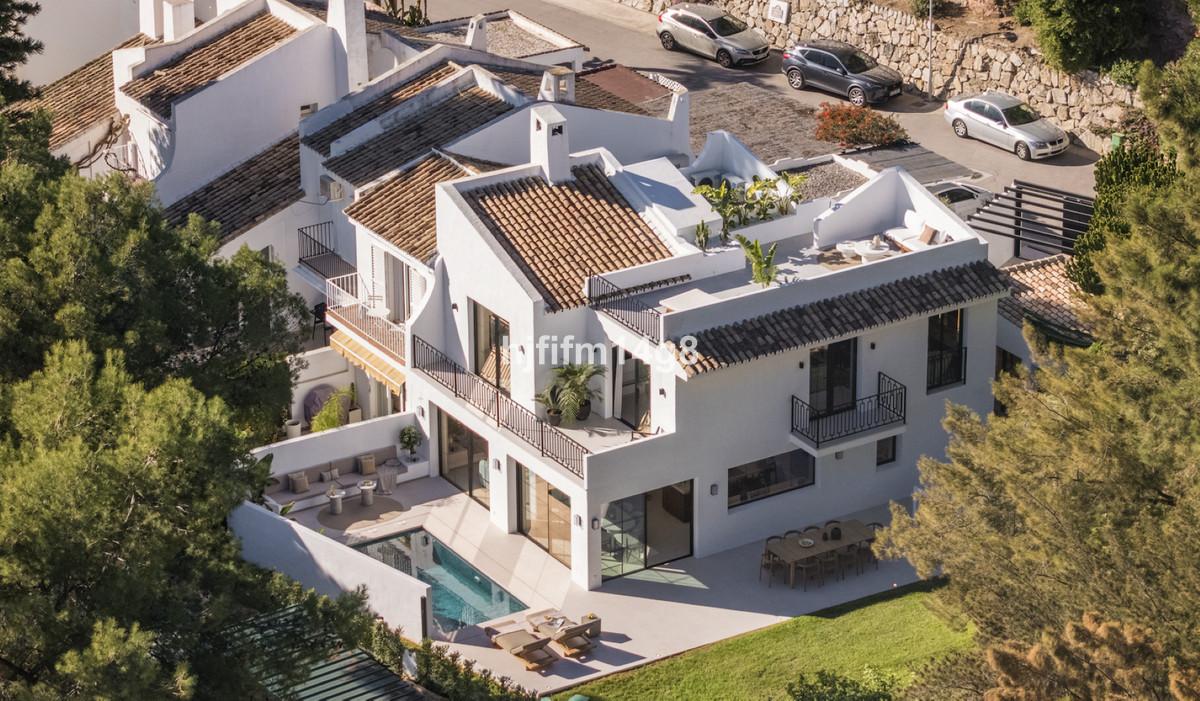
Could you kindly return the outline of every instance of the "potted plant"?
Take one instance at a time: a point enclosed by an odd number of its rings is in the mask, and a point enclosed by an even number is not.
[[[591,414],[591,401],[598,396],[598,391],[590,387],[590,381],[594,378],[605,374],[605,366],[588,363],[576,364],[572,363],[558,367],[555,371],[560,404],[563,413],[569,420],[585,421]]]
[[[701,220],[696,227],[694,236],[697,247],[702,251],[707,251],[708,243],[710,236],[710,230],[708,224]]]
[[[753,208],[755,217],[762,221],[769,220],[776,205],[777,193],[777,179],[764,179],[756,177],[753,183],[748,186],[746,192],[749,206]]]
[[[410,462],[417,462],[418,456],[416,450],[422,443],[422,436],[420,430],[415,426],[406,426],[399,432],[399,441],[402,447],[409,452],[409,458]]]
[[[355,383],[351,383],[349,391],[349,407],[347,411],[347,423],[355,423],[362,420],[362,409],[358,406],[357,399],[357,393]]]
[[[560,399],[560,392],[557,384],[552,384],[543,391],[535,396],[535,400],[542,404],[546,410],[547,422],[552,426],[559,426],[562,421],[562,405]]]
[[[286,438],[289,439],[300,437],[302,434],[302,424],[299,419],[289,418],[284,421],[284,427]]]

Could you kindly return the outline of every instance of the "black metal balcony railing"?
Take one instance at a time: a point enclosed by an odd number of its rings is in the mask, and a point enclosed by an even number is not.
[[[326,280],[351,274],[356,272],[355,266],[339,256],[335,249],[333,222],[328,221],[299,228],[297,232],[298,238],[298,259],[300,264],[315,272]]]
[[[596,275],[588,278],[587,289],[589,304],[592,308],[605,313],[617,321],[656,344],[662,341],[662,316],[659,311],[647,305],[634,297],[635,291],[622,289],[601,276]]]
[[[806,440],[816,448],[862,433],[883,428],[895,424],[903,424],[906,419],[906,386],[881,372],[878,376],[878,394],[859,399],[844,409],[831,412],[820,412],[807,403],[793,395],[792,400],[792,431]]]
[[[536,414],[515,402],[498,387],[464,368],[421,338],[414,335],[412,339],[414,357],[412,367],[423,372],[495,421],[497,426],[507,429],[538,450],[540,454],[553,460],[576,475],[583,477],[586,457],[591,452],[560,430],[539,419]]]
[[[966,357],[967,349],[965,347],[951,350],[929,350],[927,364],[927,391],[949,386],[966,383]]]

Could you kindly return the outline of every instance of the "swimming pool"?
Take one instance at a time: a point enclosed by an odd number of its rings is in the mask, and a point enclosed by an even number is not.
[[[431,603],[435,625],[441,633],[448,634],[465,627],[508,615],[529,608],[525,604],[480,572],[440,541],[423,529],[415,529],[388,538],[354,546],[358,550],[394,568],[417,578],[431,586]]]

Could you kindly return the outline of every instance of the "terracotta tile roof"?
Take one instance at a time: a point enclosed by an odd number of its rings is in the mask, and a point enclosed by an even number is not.
[[[641,115],[651,115],[648,110],[613,92],[604,86],[604,81],[596,78],[596,74],[585,73],[577,74],[576,79],[574,104],[589,108],[623,112]],[[537,71],[524,71],[503,67],[483,66],[484,68],[532,99],[536,99],[539,93],[543,72]]]
[[[149,73],[122,86],[124,92],[163,117],[170,117],[173,102],[215,81],[228,72],[258,56],[289,37],[297,31],[293,26],[267,12],[263,12]]]
[[[585,305],[584,284],[589,276],[626,268],[671,257],[668,248],[624,198],[597,165],[572,167],[573,181],[554,186],[539,177],[528,177],[496,183],[463,193],[465,199],[531,282],[539,290],[550,312]]]
[[[168,220],[177,225],[185,224],[189,213],[196,213],[208,220],[218,222],[221,227],[221,242],[225,243],[302,198],[303,194],[300,177],[299,141],[297,134],[292,134],[213,180],[206,185],[174,203],[165,210]]]
[[[462,177],[471,174],[450,160],[439,155],[432,155],[410,169],[369,190],[345,210],[347,216],[421,261],[427,261],[436,253],[437,235],[436,229],[435,188],[437,183]]]
[[[458,69],[442,62],[392,89],[323,128],[302,138],[302,142],[325,156],[329,156],[331,144],[336,140],[394,108],[431,86],[454,74]]]
[[[467,155],[446,151],[446,155],[475,174],[483,173],[505,168],[510,167],[516,164],[507,164],[499,162]]]
[[[411,161],[433,148],[453,141],[510,110],[511,106],[495,96],[477,87],[473,87],[417,112],[391,126],[382,134],[356,147],[324,162],[327,169],[355,185],[367,183]]]
[[[377,34],[385,32],[407,39],[417,37],[418,33],[413,29],[404,25],[401,20],[391,17],[380,7],[371,2],[367,2],[365,11],[366,29],[368,33]],[[311,14],[322,22],[326,22],[328,0],[291,0],[293,4]]]
[[[1008,279],[1012,292],[1012,297],[1000,301],[999,312],[1003,318],[1018,326],[1026,319],[1063,341],[1081,345],[1091,344],[1090,328],[1078,318],[1077,312],[1084,304],[1079,298],[1080,290],[1067,275],[1067,265],[1071,258],[1066,254],[1058,254],[1050,257],[1005,266],[1002,271]]]
[[[60,79],[41,88],[37,98],[14,103],[5,110],[18,111],[46,110],[51,114],[52,126],[49,148],[56,149],[66,144],[96,123],[117,115],[114,93],[114,79],[111,51],[98,57]],[[112,50],[149,45],[157,42],[152,38],[138,33]]]
[[[988,298],[1006,295],[1008,288],[1003,274],[986,261],[936,271],[802,305],[695,333],[697,358],[693,364],[681,363],[690,377],[754,359],[861,333],[874,328],[936,313]],[[672,349],[679,355],[678,342],[671,342]]]

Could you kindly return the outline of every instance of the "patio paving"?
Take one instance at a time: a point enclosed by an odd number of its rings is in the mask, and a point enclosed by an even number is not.
[[[342,542],[358,544],[421,526],[527,605],[530,611],[555,607],[576,620],[588,612],[600,616],[604,630],[600,645],[578,659],[563,658],[540,672],[527,672],[518,660],[492,646],[480,627],[462,629],[448,645],[463,656],[538,693],[549,693],[730,637],[916,581],[915,571],[905,562],[886,562],[819,587],[810,582],[807,591],[787,588],[785,579],[777,575],[771,587],[759,580],[757,566],[763,543],[756,541],[703,558],[689,558],[607,582],[598,590],[586,591],[570,583],[568,569],[522,535],[505,533],[490,524],[486,509],[436,476],[401,484],[390,497],[405,506],[397,518],[346,533],[327,528],[318,520],[316,508],[294,514],[298,521]],[[885,521],[888,515],[885,505],[846,516],[842,520]],[[490,624],[524,620],[526,611]],[[781,531],[802,524],[781,524]]]

